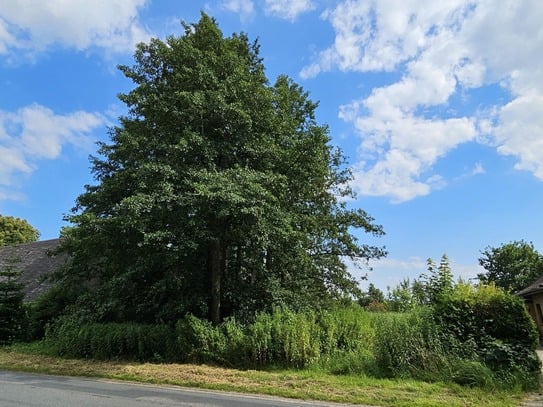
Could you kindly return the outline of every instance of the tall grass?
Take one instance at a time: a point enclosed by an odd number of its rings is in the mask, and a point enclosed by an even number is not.
[[[419,308],[407,313],[370,313],[357,306],[317,312],[295,312],[282,308],[275,308],[272,313],[259,313],[249,323],[241,323],[234,319],[228,319],[218,326],[189,315],[178,321],[175,326],[157,325],[78,323],[76,319],[63,318],[48,329],[46,338],[59,355],[95,359],[121,359],[145,361],[208,363],[232,367],[266,369],[271,367],[286,368],[313,368],[337,374],[356,374],[378,377],[413,378],[428,381],[446,381],[471,386],[510,388],[527,388],[535,386],[538,378],[515,365],[508,370],[502,367],[518,354],[533,357],[531,349],[511,351],[513,345],[496,342],[486,350],[503,361],[498,370],[492,368],[498,364],[487,364],[488,355],[474,352],[461,353],[462,341],[440,326],[431,307]]]

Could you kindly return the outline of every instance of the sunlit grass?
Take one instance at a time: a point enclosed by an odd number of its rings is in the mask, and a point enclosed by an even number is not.
[[[520,392],[510,392],[463,387],[458,385],[439,383],[428,383],[411,380],[390,380],[378,379],[361,375],[333,375],[317,369],[299,370],[239,370],[203,365],[179,364],[157,364],[114,361],[110,362],[70,359],[64,359],[47,355],[47,348],[40,344],[29,344],[0,349],[0,369],[52,374],[105,378],[168,385],[281,396],[309,400],[316,400],[380,406],[415,407],[464,406],[518,406],[525,395]]]

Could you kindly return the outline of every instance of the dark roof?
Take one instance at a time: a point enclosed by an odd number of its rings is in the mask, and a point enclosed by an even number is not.
[[[516,295],[521,296],[526,298],[539,293],[543,293],[543,276],[539,278],[527,287],[517,292]]]
[[[14,259],[17,262],[12,265],[22,273],[19,279],[20,282],[24,284],[25,300],[30,301],[35,299],[49,288],[50,284],[43,281],[44,277],[56,270],[66,262],[66,255],[52,256],[49,253],[60,245],[60,239],[47,240],[17,245],[0,247],[0,267],[10,264]]]

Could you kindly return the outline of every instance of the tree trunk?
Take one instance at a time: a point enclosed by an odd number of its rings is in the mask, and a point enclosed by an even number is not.
[[[211,280],[211,304],[210,315],[211,321],[214,325],[218,325],[220,323],[221,293],[221,263],[222,265],[221,256],[221,246],[220,242],[217,238],[210,243],[208,251],[208,264]]]

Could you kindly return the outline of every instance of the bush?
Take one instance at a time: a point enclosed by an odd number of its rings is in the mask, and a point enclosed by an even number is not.
[[[450,359],[451,364],[450,369],[451,373],[450,378],[453,382],[464,386],[473,387],[494,387],[494,376],[492,370],[482,363],[478,361],[471,360],[457,359]]]
[[[226,349],[226,338],[219,328],[213,326],[209,321],[197,318],[190,313],[181,320],[175,325],[175,334],[179,359],[184,362],[199,363],[221,362]]]
[[[538,385],[541,367],[535,351],[538,344],[538,334],[534,323],[526,310],[522,299],[507,293],[492,285],[481,285],[477,287],[467,284],[459,284],[448,296],[444,296],[433,308],[434,318],[441,328],[445,337],[450,337],[455,345],[450,347],[451,351],[461,358],[476,360],[483,363],[493,371],[497,380],[507,386],[511,385],[532,388]]]
[[[55,319],[61,316],[68,305],[75,302],[78,293],[59,286],[53,286],[48,290],[37,298],[34,302],[28,305],[28,312],[29,318],[27,336],[27,340],[37,340],[43,338],[45,334],[46,325],[50,323]]]

